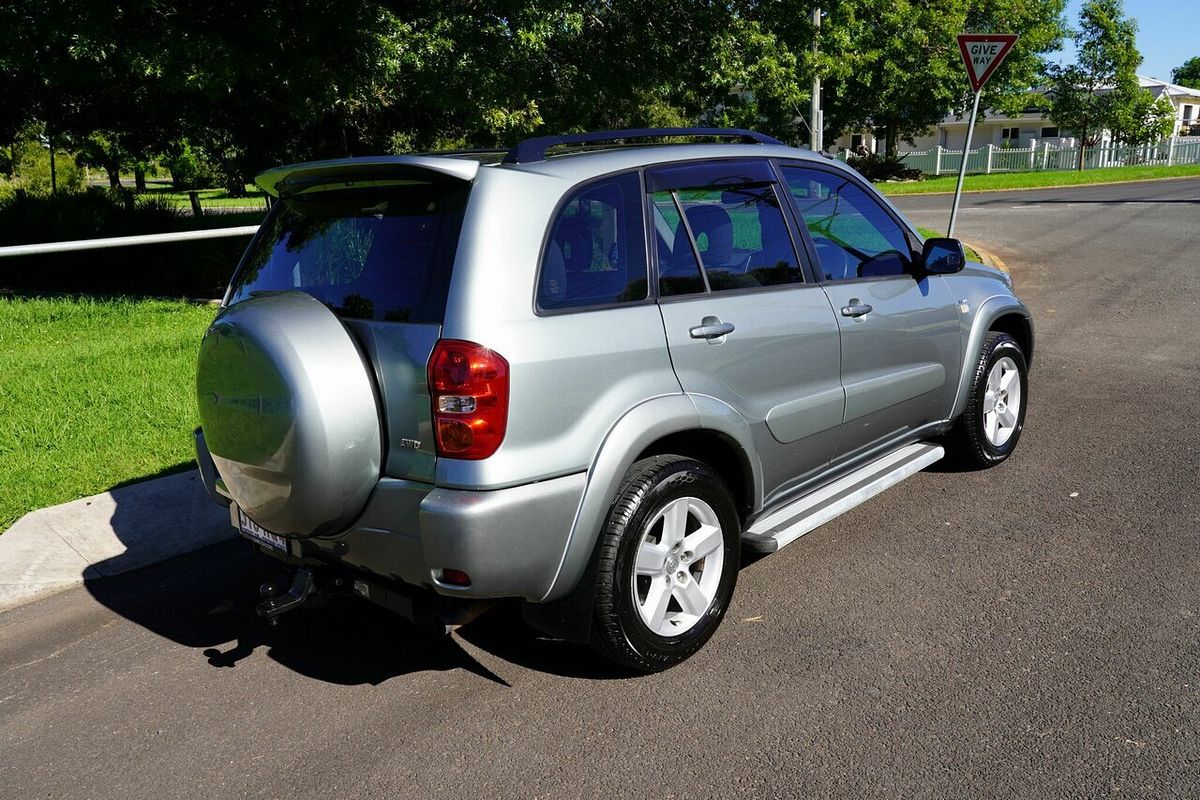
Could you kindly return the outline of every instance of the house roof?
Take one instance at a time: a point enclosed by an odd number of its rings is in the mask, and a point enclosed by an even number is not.
[[[1138,80],[1141,87],[1149,90],[1155,99],[1164,96],[1176,98],[1194,98],[1200,102],[1200,90],[1174,84],[1150,77],[1138,75]],[[1013,117],[1001,114],[991,109],[986,109],[980,122],[995,121],[1032,123],[1037,120],[1045,119],[1045,112],[1028,109]],[[966,117],[950,111],[940,124],[946,126],[965,125],[967,121]],[[1047,90],[1043,88],[1030,89],[1029,94],[1045,94]],[[1103,87],[1097,90],[1101,92],[1109,91],[1109,88]]]
[[[1200,90],[1170,83],[1153,78],[1138,75],[1138,79],[1141,86],[1149,90],[1156,99],[1164,95],[1193,97],[1200,99]]]

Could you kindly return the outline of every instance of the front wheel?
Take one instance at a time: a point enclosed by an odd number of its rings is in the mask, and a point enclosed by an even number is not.
[[[989,332],[984,339],[971,384],[965,409],[946,438],[947,453],[953,461],[966,468],[986,468],[999,464],[1011,455],[1022,433],[1028,398],[1027,364],[1021,347],[1012,336],[1001,332]]]
[[[740,561],[740,524],[730,493],[716,473],[707,465],[691,459],[670,455],[648,458],[634,464],[609,514],[597,551],[596,590],[591,644],[598,652],[619,664],[646,673],[668,668],[691,656],[712,636],[723,617],[733,593]]]

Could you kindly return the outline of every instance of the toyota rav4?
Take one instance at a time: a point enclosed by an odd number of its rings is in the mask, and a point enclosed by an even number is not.
[[[743,549],[770,553],[946,455],[967,467],[991,467],[1008,457],[1021,437],[1033,340],[1032,319],[1003,272],[967,261],[959,241],[923,238],[872,186],[843,164],[747,130],[657,129],[569,135],[526,140],[510,151],[343,159],[275,168],[256,180],[276,201],[237,269],[199,354],[197,453],[205,485],[244,536],[295,569],[287,591],[268,590],[259,611],[271,619],[319,590],[343,588],[417,619],[453,622],[486,599],[516,598],[528,622],[546,633],[579,642],[636,671],[662,670],[690,656],[713,634],[731,602]],[[647,138],[682,136],[691,143],[651,144]]]

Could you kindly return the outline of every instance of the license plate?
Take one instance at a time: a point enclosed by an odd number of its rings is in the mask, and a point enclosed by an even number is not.
[[[252,520],[239,508],[238,513],[240,530],[242,534],[267,547],[286,553],[288,552],[288,543],[284,537],[267,531]]]

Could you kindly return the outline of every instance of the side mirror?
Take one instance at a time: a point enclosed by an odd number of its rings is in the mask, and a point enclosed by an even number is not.
[[[952,274],[960,271],[965,267],[966,261],[965,252],[962,244],[958,239],[944,238],[931,238],[925,240],[922,255],[922,263],[924,270],[927,274]]]

